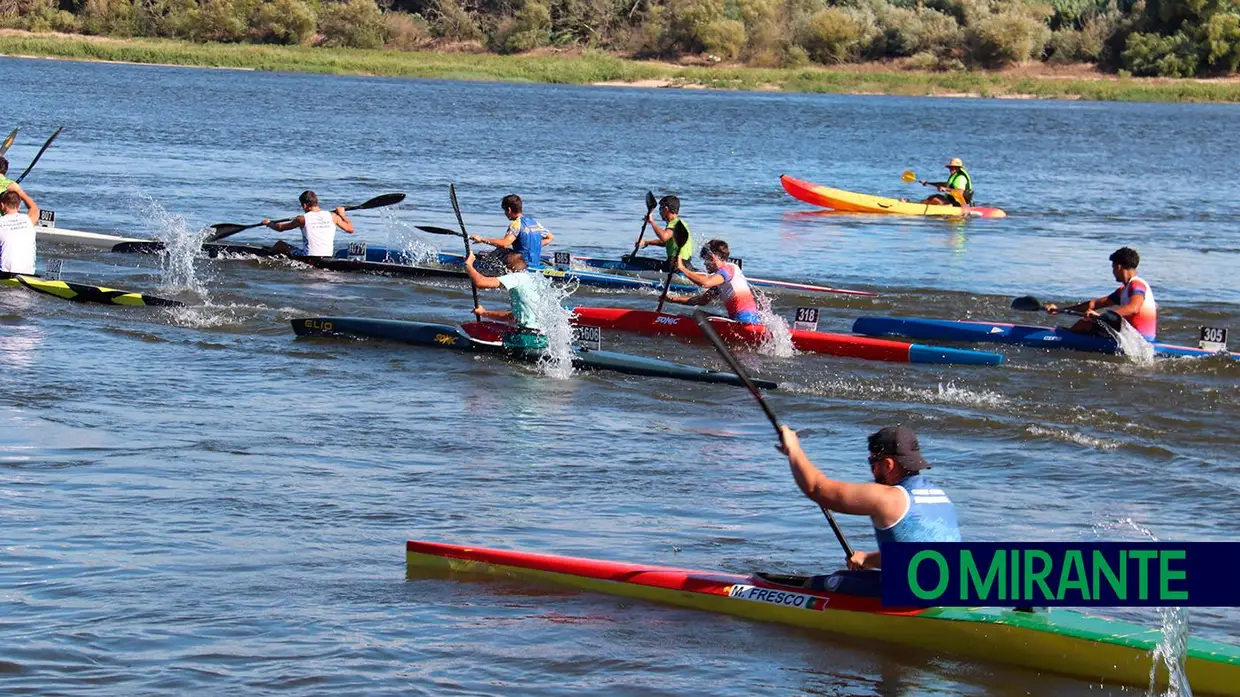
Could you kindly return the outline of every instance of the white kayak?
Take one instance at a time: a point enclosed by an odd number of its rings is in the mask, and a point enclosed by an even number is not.
[[[39,242],[54,243],[89,247],[109,250],[117,244],[129,242],[144,242],[149,240],[108,234],[79,231],[65,228],[36,226],[36,235]]]

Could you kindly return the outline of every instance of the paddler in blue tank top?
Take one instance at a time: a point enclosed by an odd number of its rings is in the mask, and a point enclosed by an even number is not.
[[[874,483],[849,483],[831,479],[814,466],[801,448],[795,431],[785,426],[783,430],[784,446],[794,478],[804,494],[820,506],[839,513],[870,516],[880,550],[872,552],[854,551],[847,564],[851,570],[880,569],[882,547],[889,542],[961,542],[955,507],[945,492],[921,473],[930,467],[921,454],[915,433],[906,427],[886,427],[868,436],[869,460]]]
[[[501,206],[507,218],[511,221],[503,238],[485,238],[478,236],[469,236],[473,242],[489,244],[497,248],[510,249],[520,254],[525,261],[527,267],[531,269],[542,268],[542,245],[554,242],[554,235],[543,227],[534,217],[523,214],[523,201],[517,194],[510,194],[501,199]]]

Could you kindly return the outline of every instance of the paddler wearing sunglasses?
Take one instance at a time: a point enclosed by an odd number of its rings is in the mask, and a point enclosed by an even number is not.
[[[700,254],[706,268],[706,273],[691,270],[680,256],[676,258],[677,269],[693,284],[705,290],[694,296],[667,295],[667,301],[688,305],[706,305],[718,298],[722,300],[731,319],[746,324],[762,324],[755,297],[739,265],[730,261],[730,248],[724,240],[712,239],[702,246]]]

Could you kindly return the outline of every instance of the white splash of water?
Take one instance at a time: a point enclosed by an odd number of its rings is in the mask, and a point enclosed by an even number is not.
[[[393,211],[384,209],[382,215],[387,232],[387,247],[392,257],[391,262],[396,263],[419,265],[438,262],[439,250],[435,245],[423,239],[422,233],[406,221],[398,219]]]
[[[1152,345],[1126,321],[1122,321],[1118,332],[1104,323],[1098,323],[1105,328],[1119,346],[1119,353],[1129,359],[1133,363],[1143,367],[1148,367],[1154,365],[1154,350]]]
[[[547,345],[538,362],[538,368],[544,375],[557,379],[568,379],[573,373],[573,360],[575,353],[573,348],[572,311],[565,306],[567,298],[578,288],[575,284],[562,286],[553,285],[550,279],[540,274],[531,274],[532,283],[538,290],[533,310],[538,323],[547,339]]]
[[[1167,690],[1161,693],[1163,697],[1192,697],[1193,693],[1184,666],[1190,632],[1190,618],[1187,609],[1179,607],[1159,607],[1158,611],[1162,635],[1153,652],[1147,694],[1157,694],[1158,676],[1160,664],[1167,671]],[[1160,539],[1148,528],[1129,518],[1125,518],[1093,526],[1096,533],[1107,532],[1134,533],[1138,536],[1157,543]]]
[[[797,353],[792,342],[791,331],[786,320],[771,309],[770,299],[764,294],[757,294],[755,298],[759,315],[768,331],[762,342],[757,346],[757,351],[765,355],[784,358],[792,357]]]
[[[159,255],[163,273],[160,289],[164,292],[176,292],[189,291],[205,298],[207,294],[206,285],[197,275],[196,264],[201,248],[210,228],[195,229],[181,216],[168,211],[160,202],[150,195],[138,194],[134,206],[141,217],[147,220],[154,229],[154,238],[162,242],[165,248]]]

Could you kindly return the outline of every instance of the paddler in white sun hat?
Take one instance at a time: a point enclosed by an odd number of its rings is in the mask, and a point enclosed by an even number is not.
[[[971,179],[960,158],[952,158],[946,165],[949,172],[949,178],[944,182],[932,182],[920,181],[922,185],[936,187],[940,193],[926,198],[922,203],[927,204],[952,205],[954,206],[971,205],[973,201],[973,189]]]

